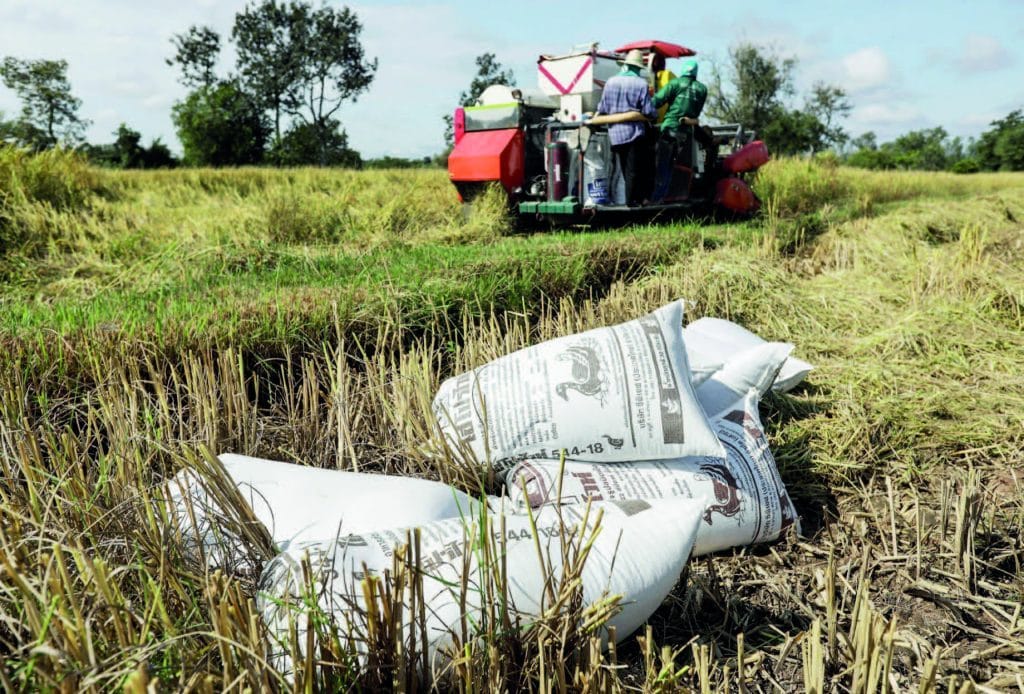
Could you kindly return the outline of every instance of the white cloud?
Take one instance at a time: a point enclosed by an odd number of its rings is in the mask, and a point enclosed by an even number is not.
[[[851,122],[866,129],[883,126],[904,125],[920,121],[923,115],[919,109],[908,104],[890,103],[871,103],[855,107],[850,117]]]
[[[155,93],[144,97],[141,103],[147,110],[169,110],[174,103],[174,99],[166,93]]]
[[[846,124],[851,135],[856,136],[868,131],[875,132],[879,142],[887,142],[909,131],[939,125],[929,121],[924,111],[906,101],[898,102],[878,101],[855,106]]]
[[[852,94],[871,91],[891,85],[894,79],[893,69],[887,54],[879,47],[873,46],[858,50],[843,57],[840,62],[843,72],[843,85]]]
[[[339,115],[352,143],[366,157],[400,153],[413,157],[433,155],[443,149],[444,116],[455,108],[459,93],[467,87],[476,70],[474,58],[485,52],[494,52],[503,66],[513,68],[520,86],[534,86],[536,78],[536,57],[547,48],[529,41],[517,42],[506,37],[486,35],[467,28],[457,9],[447,4],[410,4],[385,6],[354,6],[364,27],[363,36],[366,56],[379,58],[379,68],[371,89],[354,104],[344,106]]]
[[[854,110],[850,115],[847,125],[851,133],[858,134],[869,130],[877,134],[880,142],[885,142],[909,130],[914,130],[930,126],[924,113],[916,107],[907,103],[878,101],[854,106]]]
[[[1014,63],[1013,57],[998,39],[989,35],[970,34],[965,39],[960,50],[960,54],[955,60],[956,64],[960,71],[966,74],[999,70],[1009,67]]]
[[[960,118],[956,121],[956,125],[961,128],[980,129],[984,129],[988,127],[990,123],[1005,116],[1006,112],[987,111],[989,112],[973,113],[969,114]]]
[[[0,10],[0,53],[27,59],[64,59],[68,61],[68,75],[73,94],[82,100],[80,116],[93,122],[86,135],[91,142],[111,141],[111,130],[122,121],[141,131],[147,140],[159,136],[166,142],[175,142],[168,106],[186,92],[176,83],[176,72],[163,62],[171,52],[170,37],[193,24],[209,24],[223,34],[228,33],[234,13],[244,3],[212,3],[207,0],[166,0],[142,3],[125,0],[108,0],[104,2],[61,2],[57,0],[4,0]],[[0,87],[0,109],[10,114],[20,109],[14,94]]]

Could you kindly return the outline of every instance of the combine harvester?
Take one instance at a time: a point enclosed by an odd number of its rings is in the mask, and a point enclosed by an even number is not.
[[[654,91],[655,75],[651,65],[657,55],[667,59],[696,55],[692,48],[648,39],[628,44],[611,51],[599,51],[596,44],[559,56],[542,55],[538,61],[538,89],[522,89],[493,84],[484,91],[475,106],[456,109],[454,116],[454,148],[448,160],[449,175],[462,201],[469,201],[489,184],[498,183],[506,190],[511,206],[522,222],[546,221],[553,224],[608,223],[681,214],[704,214],[720,210],[739,215],[754,214],[761,204],[744,179],[769,160],[766,147],[740,124],[701,125],[703,137],[691,137],[693,152],[679,154],[674,162],[669,192],[660,203],[633,207],[615,202],[623,199],[621,178],[614,163],[606,126],[585,122],[598,106],[605,81],[620,71],[620,63],[629,49],[643,50],[645,67],[641,73]]]

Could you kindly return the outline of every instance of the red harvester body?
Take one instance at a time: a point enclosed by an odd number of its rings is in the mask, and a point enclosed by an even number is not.
[[[621,173],[617,171],[606,126],[585,124],[585,115],[596,111],[605,82],[620,71],[620,62],[628,50],[642,50],[645,67],[641,72],[653,92],[656,82],[653,67],[655,57],[668,58],[696,55],[692,48],[650,39],[625,44],[614,51],[600,51],[595,43],[564,55],[542,55],[538,60],[538,88],[532,90],[493,85],[484,90],[476,105],[457,109],[453,119],[455,145],[448,159],[449,177],[464,202],[489,183],[500,183],[521,219],[546,219],[550,221],[587,222],[599,216],[654,216],[718,208],[734,213],[751,215],[761,204],[744,179],[769,160],[768,149],[740,124],[682,126],[692,130],[684,148],[674,151],[667,190],[658,203],[630,206],[621,203]]]

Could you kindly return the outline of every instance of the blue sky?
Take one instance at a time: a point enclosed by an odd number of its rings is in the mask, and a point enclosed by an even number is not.
[[[339,113],[353,145],[365,156],[428,156],[442,149],[443,117],[475,73],[474,57],[489,50],[515,71],[520,85],[536,85],[536,56],[596,40],[606,49],[635,39],[654,38],[681,43],[696,49],[705,74],[712,61],[723,61],[729,46],[739,41],[755,42],[797,59],[797,87],[802,90],[818,79],[846,88],[855,108],[844,126],[854,135],[873,129],[882,142],[908,130],[941,125],[955,135],[976,136],[993,120],[1024,106],[1024,0],[834,3],[803,1],[781,2],[596,2],[512,0],[495,3],[478,0],[467,2],[349,2],[363,21],[366,52],[380,59],[378,77],[367,93]],[[171,52],[169,37],[193,24],[207,24],[228,36],[234,14],[246,3],[218,0],[0,0],[0,55],[67,59],[73,90],[83,101],[81,114],[93,122],[87,136],[94,142],[112,141],[111,133],[123,120],[149,138],[159,137],[178,149],[169,107],[186,93],[164,60]],[[0,85],[0,110],[11,116],[19,107],[13,94]],[[234,58],[228,49],[222,57],[222,73],[230,69]]]

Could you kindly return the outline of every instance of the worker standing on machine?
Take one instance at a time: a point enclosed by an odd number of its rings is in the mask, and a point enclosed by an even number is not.
[[[668,108],[660,127],[660,133],[656,148],[656,166],[655,187],[652,199],[655,203],[663,200],[667,193],[671,182],[673,167],[676,157],[681,157],[685,165],[693,167],[692,155],[695,128],[707,97],[707,87],[697,80],[698,65],[695,59],[683,60],[678,76],[655,94],[653,101],[655,108],[667,104]]]
[[[597,109],[598,117],[591,121],[596,124],[603,122],[608,124],[609,141],[625,185],[625,203],[631,206],[640,206],[650,193],[652,167],[648,124],[656,115],[646,81],[639,73],[645,67],[642,51],[634,49],[629,52],[623,61],[620,73],[608,79],[604,87]]]
[[[659,92],[677,77],[672,71],[667,69],[665,57],[659,53],[655,52],[651,60],[651,70],[653,74],[653,89],[652,96]],[[657,113],[656,124],[660,125],[664,121],[668,108],[668,104],[664,102],[661,106],[657,107]]]

